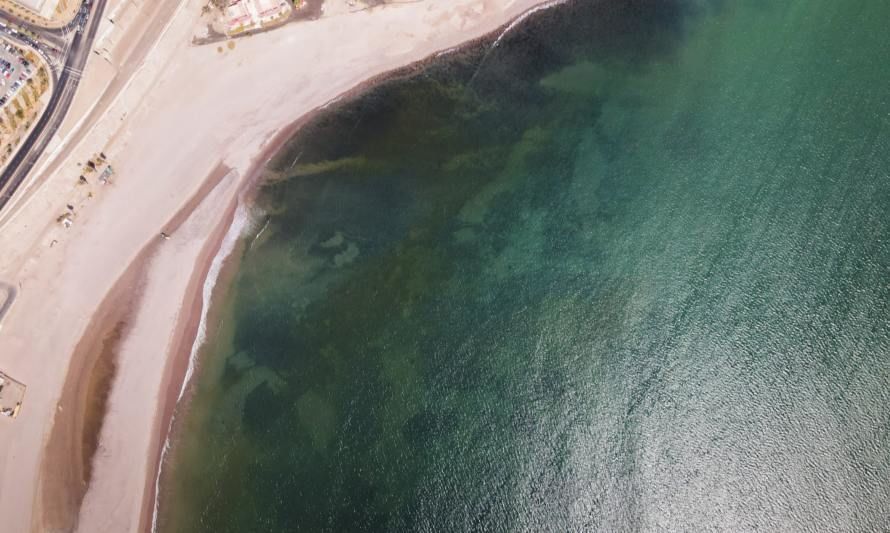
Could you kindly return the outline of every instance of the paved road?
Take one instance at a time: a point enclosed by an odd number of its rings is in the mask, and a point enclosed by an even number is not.
[[[35,48],[45,55],[64,56],[70,37],[76,30],[81,21],[80,15],[76,16],[66,26],[59,28],[45,28],[31,24],[11,13],[5,12],[0,12],[0,30],[10,37]]]
[[[58,28],[48,28],[33,24],[12,13],[4,11],[2,14],[2,18],[20,27],[25,28],[40,35],[49,34],[67,34],[69,31],[73,31],[77,25],[77,19],[76,15],[73,20],[66,25]]]
[[[4,28],[0,25],[0,31],[6,39],[10,40],[19,46],[26,49],[30,48],[35,50],[40,54],[50,67],[52,77],[54,82],[58,79],[58,69],[63,63],[65,56],[61,49],[65,47],[65,43],[61,43],[58,48],[53,44],[48,44],[44,42],[37,42],[21,34],[12,33],[8,28]]]
[[[63,69],[60,73],[46,109],[33,130],[0,176],[0,210],[2,210],[36,163],[55,134],[65,117],[75,94],[83,69],[89,55],[107,0],[95,0],[92,9],[92,14],[87,13],[79,14],[72,23],[76,25],[84,24],[82,32],[76,31],[68,50]]]

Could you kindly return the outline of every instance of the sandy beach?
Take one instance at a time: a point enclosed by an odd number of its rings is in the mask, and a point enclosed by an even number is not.
[[[158,459],[201,314],[204,280],[246,187],[301,117],[374,78],[502,28],[538,4],[540,0],[441,0],[387,5],[352,13],[338,8],[317,20],[298,23],[222,45],[192,46],[202,1],[158,2],[132,30],[109,30],[105,45],[121,52],[116,65],[96,54],[88,64],[82,90],[62,132],[20,195],[0,216],[0,280],[18,288],[18,297],[0,328],[0,369],[27,385],[27,398],[17,419],[0,419],[0,505],[5,531],[149,531]],[[93,175],[86,185],[76,183],[83,163],[101,151],[116,170],[112,182],[101,186]],[[56,223],[68,204],[74,207],[72,228]]]

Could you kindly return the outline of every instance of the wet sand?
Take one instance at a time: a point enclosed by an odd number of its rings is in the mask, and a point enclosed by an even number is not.
[[[42,499],[44,521],[39,528],[70,530],[76,526],[77,515],[91,479],[95,455],[99,447],[100,436],[117,367],[117,356],[143,294],[148,267],[161,242],[158,240],[146,246],[109,293],[99,308],[74,352],[59,404],[59,412],[50,434],[41,474],[43,478]],[[230,170],[221,164],[205,181],[201,188],[165,227],[166,232],[173,233],[184,223],[199,204],[220,182]],[[180,328],[182,337],[188,334],[188,322]]]

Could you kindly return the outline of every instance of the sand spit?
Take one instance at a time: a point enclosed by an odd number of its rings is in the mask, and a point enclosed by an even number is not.
[[[44,482],[39,500],[43,520],[33,525],[35,529],[70,531],[88,486],[92,473],[92,459],[98,447],[99,434],[105,416],[111,387],[117,368],[117,354],[134,310],[141,297],[140,285],[146,273],[146,256],[151,252],[147,248],[115,284],[94,314],[86,331],[73,353],[53,424],[40,474]]]
[[[536,0],[438,0],[393,5],[286,26],[278,30],[236,41],[234,49],[190,45],[202,2],[187,0],[153,46],[103,113],[71,118],[80,123],[62,157],[44,166],[56,172],[35,178],[32,192],[4,216],[0,236],[0,279],[20,286],[19,295],[0,332],[0,367],[28,385],[28,398],[17,420],[0,422],[0,511],[7,532],[76,527],[80,531],[144,531],[150,529],[157,461],[175,401],[168,392],[178,388],[185,370],[182,358],[171,356],[192,345],[201,313],[204,282],[246,182],[266,161],[280,134],[301,117],[369,79],[497,30],[540,2]],[[116,172],[113,184],[86,193],[75,185],[79,165],[99,149],[109,155]],[[77,192],[75,226],[66,230],[55,223],[55,217]],[[90,387],[108,399],[86,408]],[[85,426],[101,428],[98,441],[83,438]],[[51,469],[69,461],[68,470]],[[59,438],[71,446],[53,444]]]

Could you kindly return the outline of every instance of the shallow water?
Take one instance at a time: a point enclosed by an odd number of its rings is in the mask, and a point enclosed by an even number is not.
[[[162,531],[614,531],[659,530],[873,531],[890,529],[890,128],[889,4],[882,0],[631,1],[574,2],[533,17],[498,43],[452,54],[318,117],[275,160],[258,202],[265,210],[248,242],[203,360],[190,409],[183,417],[162,500]]]

